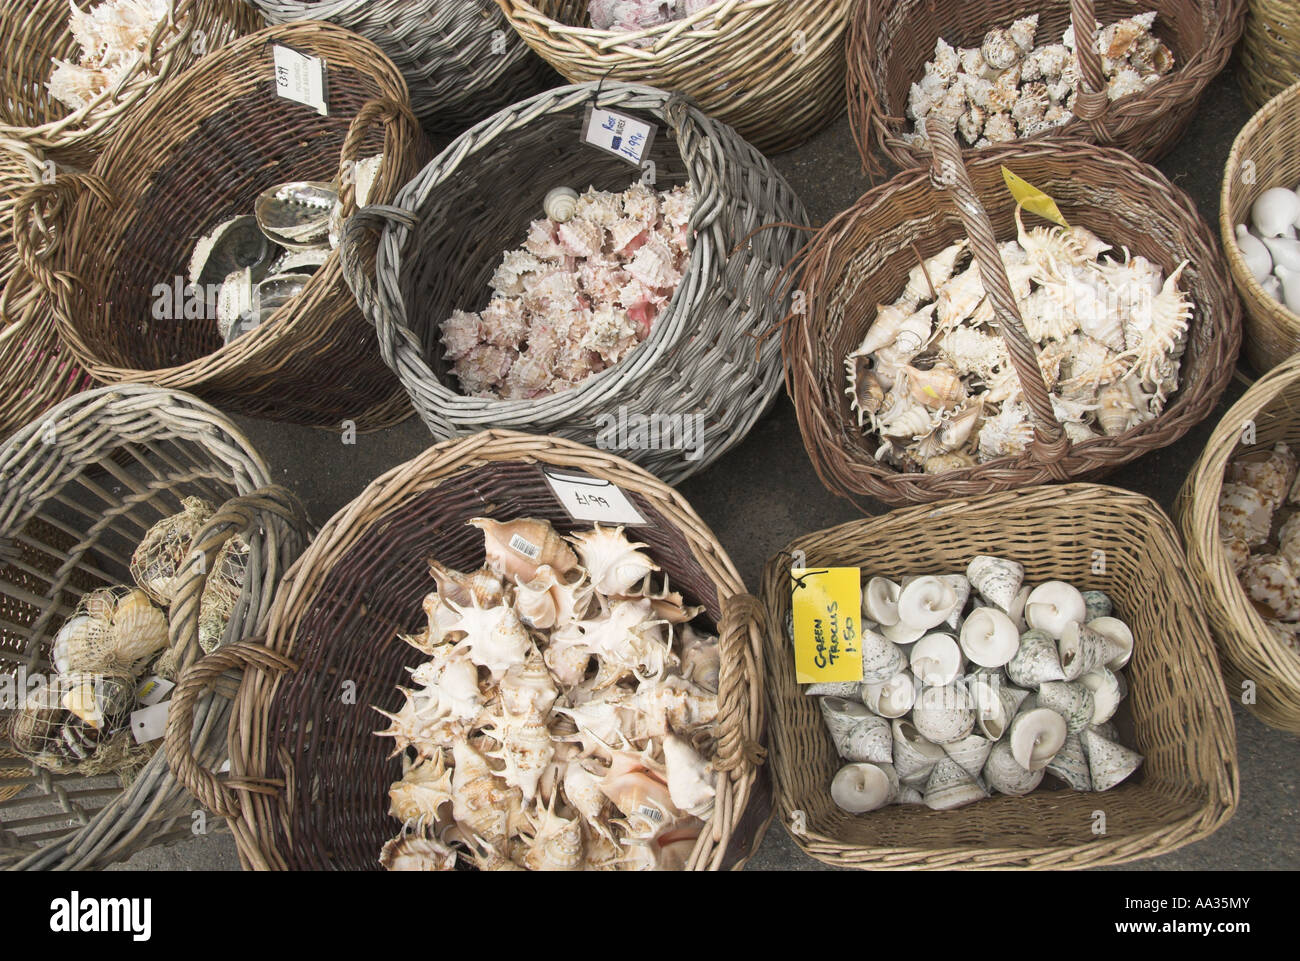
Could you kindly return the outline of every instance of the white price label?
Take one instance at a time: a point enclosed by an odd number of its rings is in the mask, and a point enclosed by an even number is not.
[[[643,159],[649,152],[657,127],[623,113],[590,107],[588,111],[584,134],[584,142],[619,157],[640,168]]]
[[[131,727],[136,743],[144,744],[163,737],[166,731],[167,722],[170,706],[170,701],[143,708],[132,713],[130,720]]]
[[[595,478],[585,474],[572,474],[547,471],[546,478],[558,500],[574,520],[627,526],[646,525],[646,521],[623,491],[609,481]]]
[[[176,687],[174,683],[158,676],[151,676],[142,682],[137,690],[137,698],[139,702],[147,706],[157,705]]]
[[[323,59],[303,54],[284,46],[273,45],[276,90],[280,96],[311,107],[323,116],[329,115],[326,98],[325,63]]]

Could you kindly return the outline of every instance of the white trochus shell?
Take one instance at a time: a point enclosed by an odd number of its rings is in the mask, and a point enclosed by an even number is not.
[[[891,766],[866,763],[848,764],[839,770],[833,778],[830,789],[831,797],[839,807],[849,813],[858,814],[878,809],[891,803],[896,799],[899,788],[898,776]]]
[[[1068,733],[1066,720],[1049,708],[1036,708],[1021,713],[1012,722],[1009,733],[1009,743],[1015,760],[1023,768],[1030,771],[1036,771],[1045,767],[1062,747]]]
[[[957,595],[952,585],[935,576],[922,576],[904,586],[899,596],[898,607],[900,621],[913,629],[930,630],[946,620],[958,603]]]
[[[881,717],[892,719],[904,717],[914,706],[920,687],[910,671],[902,670],[881,683],[865,683],[860,686],[860,697],[866,706]]]
[[[564,223],[572,219],[577,209],[579,201],[579,194],[573,189],[566,186],[552,188],[545,197],[543,206],[547,217],[559,223]]]
[[[959,740],[970,734],[974,726],[973,699],[965,688],[955,683],[943,686],[924,688],[920,693],[913,711],[912,719],[917,731],[934,743],[944,744]]]
[[[1143,761],[1142,755],[1126,748],[1103,736],[1094,728],[1087,728],[1079,735],[1088,760],[1093,788],[1097,791],[1108,791],[1134,773]]]
[[[898,600],[902,590],[896,582],[883,577],[871,577],[863,591],[863,612],[867,617],[883,627],[893,626],[899,624]]]
[[[951,684],[961,673],[964,666],[962,651],[957,642],[948,634],[934,633],[920,639],[911,648],[909,662],[913,674],[923,686],[940,686]]]
[[[966,574],[972,586],[984,600],[1005,612],[1009,610],[1021,586],[1024,576],[1024,567],[1018,563],[1007,559],[985,555],[980,555],[969,561]]]
[[[1028,770],[1017,761],[1010,745],[1007,741],[999,741],[992,749],[983,769],[984,779],[990,788],[1006,795],[1021,796],[1028,794],[1039,786],[1045,774],[1045,767],[1032,771]]]
[[[1020,644],[1020,633],[1009,616],[996,608],[988,607],[975,610],[968,616],[961,629],[960,642],[962,650],[972,662],[982,667],[995,668],[1003,666],[1015,656]]]
[[[1087,622],[1087,627],[1104,636],[1121,648],[1122,652],[1106,663],[1106,667],[1112,671],[1118,670],[1126,666],[1132,655],[1134,644],[1134,637],[1130,628],[1122,621],[1117,618],[1109,616],[1095,618]]]
[[[1025,603],[1025,617],[1031,628],[1043,631],[1053,638],[1060,638],[1069,623],[1082,623],[1086,616],[1086,605],[1081,593],[1071,585],[1062,581],[1049,581],[1033,589]]]

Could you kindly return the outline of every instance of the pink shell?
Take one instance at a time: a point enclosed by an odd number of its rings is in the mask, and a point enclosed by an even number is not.
[[[491,287],[496,293],[506,296],[518,295],[524,291],[524,277],[543,268],[542,262],[530,252],[523,250],[515,250],[506,253],[490,283]]]
[[[638,249],[628,267],[628,272],[635,278],[650,288],[661,289],[675,287],[682,276],[676,267],[676,254],[659,236],[655,235],[647,239],[644,245]]]
[[[597,224],[583,219],[576,218],[560,225],[557,232],[560,245],[566,253],[581,258],[590,258],[601,254],[605,238],[605,230]]]
[[[610,248],[612,252],[619,255],[630,256],[651,236],[651,228],[639,221],[630,219],[621,219],[610,230]]]
[[[525,284],[526,288],[523,298],[524,306],[531,311],[542,312],[556,306],[569,310],[578,309],[578,278],[573,272],[558,268],[544,274],[531,275]]]
[[[514,351],[492,346],[480,346],[472,350],[454,365],[453,372],[457,377],[466,393],[476,396],[495,396],[496,390],[506,379],[516,356]]]
[[[446,359],[453,361],[458,360],[480,344],[482,333],[482,326],[479,314],[455,310],[452,314],[442,325],[442,341],[445,347]]]
[[[549,220],[541,220],[532,222],[528,236],[524,243],[525,248],[531,253],[542,260],[558,260],[564,256],[565,252],[557,237],[555,223]]]
[[[624,215],[627,219],[639,222],[644,226],[651,226],[658,220],[660,212],[658,195],[654,190],[641,183],[635,183],[623,195],[623,209]]]
[[[484,341],[495,346],[517,348],[527,335],[529,327],[529,321],[521,301],[517,299],[497,297],[481,312],[482,324],[482,337]]]
[[[579,198],[574,214],[575,218],[585,220],[607,229],[622,218],[622,203],[619,195],[591,188]]]

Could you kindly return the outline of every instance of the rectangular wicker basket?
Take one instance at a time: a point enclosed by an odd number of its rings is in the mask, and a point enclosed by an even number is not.
[[[1077,868],[1120,863],[1163,854],[1210,835],[1233,815],[1239,796],[1234,724],[1198,592],[1185,572],[1183,551],[1168,517],[1148,498],[1094,484],[1025,490],[901,510],[804,536],[767,563],[762,596],[772,628],[764,648],[770,713],[769,758],[775,784],[777,813],[803,852],[831,865],[864,868]],[[1024,565],[1026,584],[1055,578],[1107,592],[1138,640],[1127,671],[1130,693],[1116,718],[1124,741],[1147,758],[1137,774],[1110,792],[1096,795],[1044,787],[1024,797],[996,796],[957,810],[939,812],[920,806],[895,806],[853,817],[832,803],[828,784],[840,764],[815,702],[796,684],[791,646],[784,632],[790,603],[790,557],[803,551],[807,566],[858,566],[870,574],[887,576],[960,571],[976,553],[1008,557]]]

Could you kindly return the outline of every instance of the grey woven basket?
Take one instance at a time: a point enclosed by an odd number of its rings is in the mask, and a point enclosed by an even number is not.
[[[744,438],[780,388],[780,337],[770,336],[786,314],[785,266],[799,249],[807,212],[782,176],[732,129],[711,119],[678,95],[643,86],[586,84],[558,88],[506,109],[457,138],[399,193],[392,206],[366,208],[348,221],[340,248],[344,273],[366,316],[376,325],[381,354],[400,378],[429,429],[439,440],[494,427],[561,436],[615,452],[672,484],[698,472]],[[580,142],[586,108],[593,103],[658,124],[650,155],[658,189],[690,182],[697,196],[689,264],[670,304],[656,320],[648,338],[619,364],[562,393],[529,400],[492,400],[458,394],[443,355],[439,325],[455,309],[480,310],[489,300],[488,285],[504,251],[518,247],[531,221],[542,217],[543,198],[556,185],[623,191],[639,174],[625,162]],[[613,424],[686,425],[695,437],[689,444],[642,449]]]
[[[402,72],[410,89],[413,110],[425,128],[435,133],[457,133],[508,104],[542,90],[556,81],[555,73],[517,35],[493,0],[285,0],[246,0],[261,11],[270,25],[309,20],[329,21],[365,37],[381,48]]]
[[[84,592],[113,584],[131,584],[130,555],[151,525],[181,509],[181,497],[199,496],[218,508],[193,543],[206,559],[187,578],[169,609],[169,633],[179,673],[203,656],[198,637],[200,598],[221,546],[237,533],[250,545],[244,586],[222,640],[241,639],[264,631],[277,584],[306,544],[307,522],[300,504],[287,489],[270,486],[270,469],[242,435],[219,411],[188,395],[153,387],[120,385],[89,391],[68,399],[0,444],[0,674],[12,692],[12,681],[49,676],[51,640]],[[150,846],[192,836],[201,825],[193,816],[200,806],[172,775],[161,749],[125,784],[115,775],[54,774],[20,759],[7,741],[9,703],[0,710],[0,869],[99,869]],[[230,701],[212,696],[199,703],[192,747],[217,767],[226,759]]]

